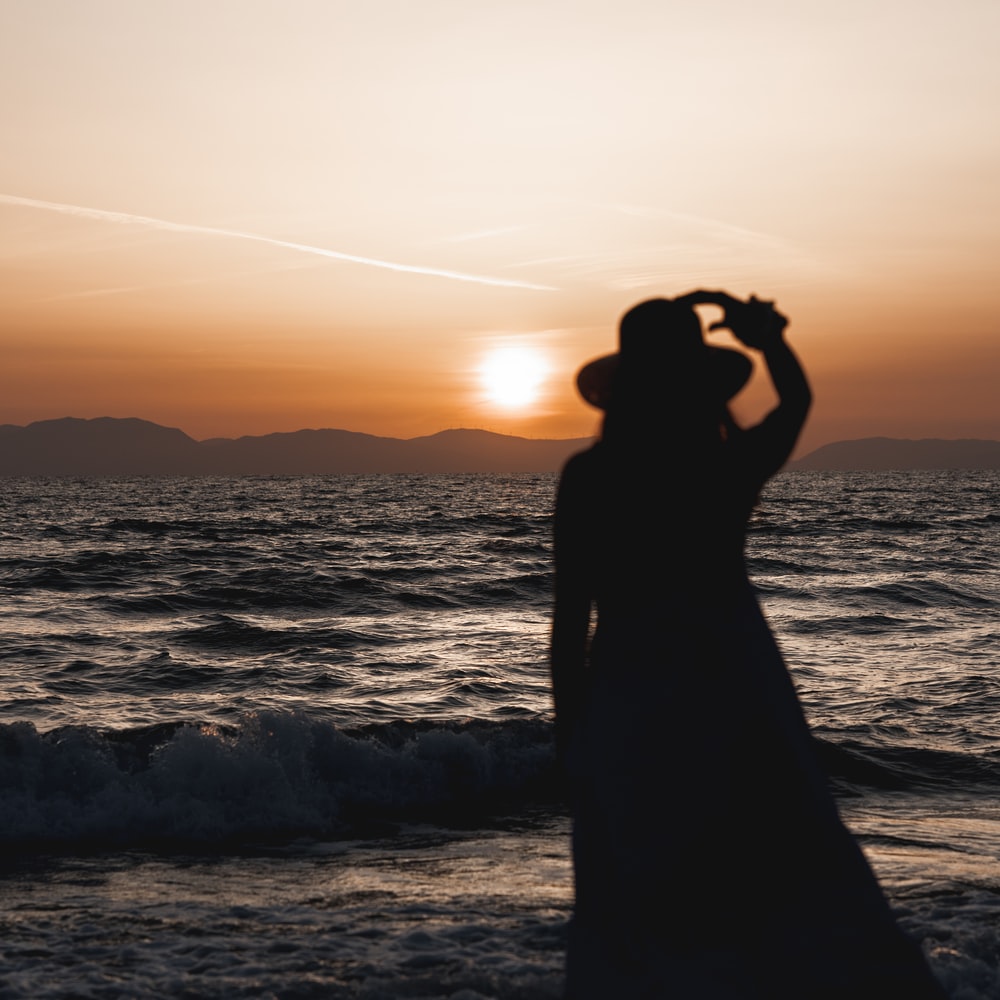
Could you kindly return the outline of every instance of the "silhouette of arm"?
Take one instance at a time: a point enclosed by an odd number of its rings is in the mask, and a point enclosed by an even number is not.
[[[778,405],[757,425],[747,431],[745,437],[756,472],[762,482],[779,470],[790,457],[805,421],[812,402],[812,394],[804,372],[795,354],[784,340],[783,333],[779,331],[774,339],[760,349],[779,400]]]
[[[722,291],[698,290],[676,299],[693,305],[705,303],[720,306],[724,311],[723,319],[710,325],[709,330],[728,328],[746,346],[761,352],[779,400],[778,404],[762,422],[744,433],[741,442],[753,472],[761,484],[781,467],[791,454],[810,408],[812,396],[805,374],[796,356],[783,338],[788,319],[776,310],[772,302],[760,300],[753,295],[746,303]]]
[[[585,488],[578,456],[568,462],[561,478],[557,497],[554,528],[555,594],[550,660],[554,702],[556,750],[559,761],[564,764],[581,713],[586,687],[587,651],[592,597],[588,583],[586,556],[588,539],[585,512]]]

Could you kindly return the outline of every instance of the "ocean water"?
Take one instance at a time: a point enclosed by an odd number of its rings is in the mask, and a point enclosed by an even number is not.
[[[550,612],[552,475],[201,479],[7,479],[0,498],[0,999],[73,997],[478,998],[558,998],[572,893],[566,810],[554,772],[546,651]],[[951,997],[966,1000],[1000,997],[1000,514],[1000,474],[972,472],[782,473],[769,486],[747,543],[750,568],[817,735],[846,820],[858,836],[906,929],[919,940]]]

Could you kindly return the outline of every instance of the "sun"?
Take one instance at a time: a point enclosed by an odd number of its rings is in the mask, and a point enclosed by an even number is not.
[[[479,367],[479,374],[488,399],[496,405],[509,409],[517,409],[529,405],[538,399],[543,381],[548,373],[548,367],[542,354],[536,350],[524,347],[503,347],[495,349],[484,357]]]

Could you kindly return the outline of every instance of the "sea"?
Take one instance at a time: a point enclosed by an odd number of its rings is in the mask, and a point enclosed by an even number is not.
[[[556,1000],[563,990],[563,960],[572,901],[568,812],[554,761],[547,649],[551,612],[554,475],[380,476],[267,478],[5,479],[0,490],[0,1000],[55,998],[414,998]],[[1000,998],[1000,476],[999,472],[792,472],[774,477],[751,524],[748,565],[819,742],[843,816],[871,861],[898,916],[954,1000]]]

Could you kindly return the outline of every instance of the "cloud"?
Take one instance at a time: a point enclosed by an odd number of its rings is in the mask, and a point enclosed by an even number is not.
[[[749,291],[756,283],[780,280],[781,287],[826,276],[841,270],[832,262],[819,258],[793,241],[719,220],[657,207],[621,203],[587,202],[568,206],[556,229],[559,238],[539,247],[547,252],[515,261],[515,266],[546,274],[560,285],[602,287],[618,291],[698,287],[708,284],[745,285]]]
[[[157,218],[21,197],[0,193],[0,204],[43,210],[76,217],[118,224],[135,225],[166,232],[207,235],[262,243],[285,249],[340,261],[405,273],[409,273],[492,286],[544,291],[556,290],[551,286],[435,268],[406,264],[361,256],[235,230],[174,222]]]

